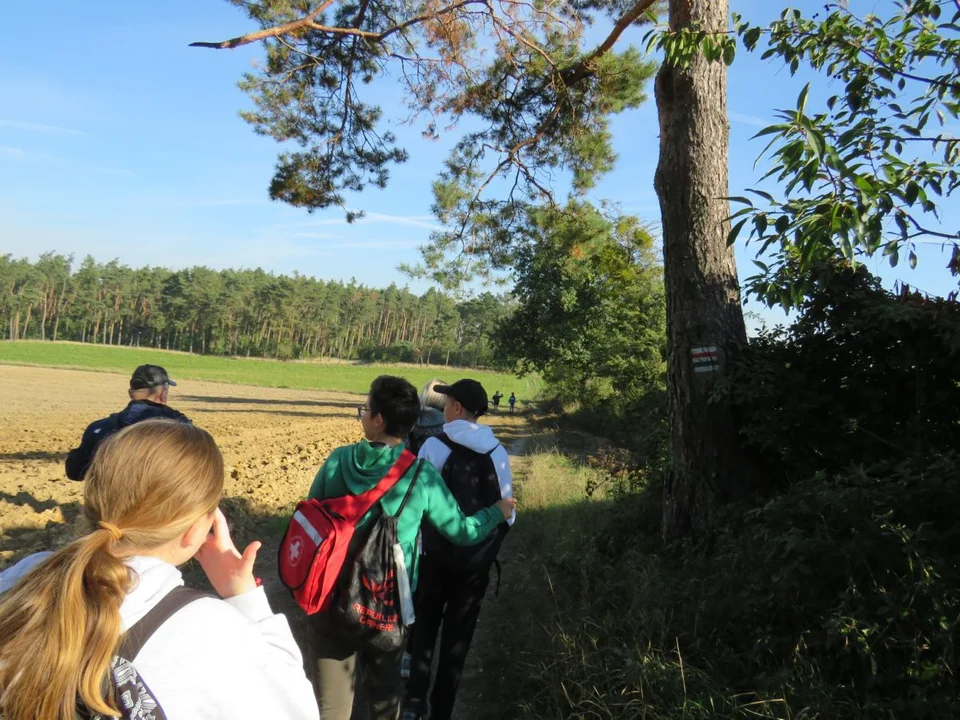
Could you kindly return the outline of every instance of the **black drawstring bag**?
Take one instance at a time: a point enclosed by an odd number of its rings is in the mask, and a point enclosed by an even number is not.
[[[379,502],[380,517],[370,524],[369,531],[360,537],[356,536],[339,580],[340,584],[333,610],[340,629],[357,644],[384,652],[396,650],[405,645],[409,628],[403,622],[401,587],[406,585],[406,579],[398,576],[399,572],[407,573],[405,566],[398,569],[393,546],[398,544],[397,524],[417,481],[422,465],[419,461],[398,511],[392,516],[384,514]]]

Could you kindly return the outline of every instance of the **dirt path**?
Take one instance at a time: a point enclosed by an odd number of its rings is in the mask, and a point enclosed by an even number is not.
[[[495,660],[500,636],[509,631],[510,618],[504,616],[503,606],[496,594],[497,574],[494,568],[481,612],[458,692],[454,717],[458,720],[501,720],[505,717],[503,700],[499,693],[501,670]],[[493,417],[490,423],[498,437],[507,449],[511,458],[511,469],[515,484],[523,481],[526,460],[525,456],[532,437],[530,425],[524,415],[502,415]],[[509,534],[501,550],[499,559],[501,567],[500,595],[509,594],[516,576]],[[517,522],[522,522],[522,516],[518,516]]]

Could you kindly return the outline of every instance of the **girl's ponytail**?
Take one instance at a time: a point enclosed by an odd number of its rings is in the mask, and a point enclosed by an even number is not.
[[[51,556],[32,570],[17,586],[0,598],[0,702],[5,720],[62,719],[75,717],[78,698],[92,711],[109,716],[120,714],[104,683],[121,634],[120,606],[130,584],[130,576],[124,563],[109,550],[116,542],[110,531],[99,529]]]

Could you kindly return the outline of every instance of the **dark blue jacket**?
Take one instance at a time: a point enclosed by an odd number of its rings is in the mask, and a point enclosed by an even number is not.
[[[124,410],[92,423],[84,431],[80,445],[69,452],[65,463],[66,475],[73,480],[82,480],[97,448],[103,440],[125,427],[147,419],[165,418],[187,423],[191,422],[185,415],[165,405],[147,400],[135,400],[130,402]]]

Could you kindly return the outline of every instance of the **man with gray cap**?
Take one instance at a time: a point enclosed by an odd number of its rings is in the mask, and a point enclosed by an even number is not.
[[[66,475],[73,480],[82,480],[97,448],[103,440],[125,427],[147,419],[165,418],[187,423],[191,422],[186,416],[167,405],[169,387],[177,384],[168,375],[164,368],[156,365],[142,365],[137,367],[132,376],[128,393],[130,401],[124,410],[92,423],[84,431],[80,445],[69,452],[65,463]]]

